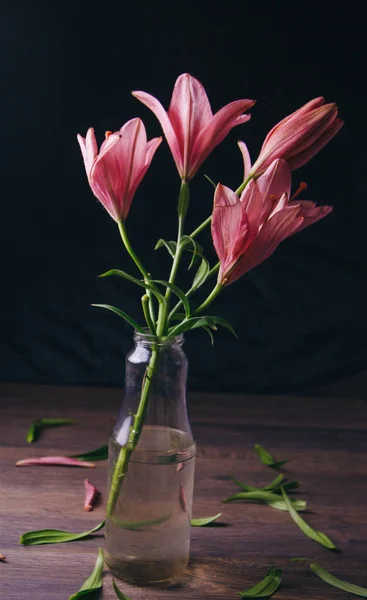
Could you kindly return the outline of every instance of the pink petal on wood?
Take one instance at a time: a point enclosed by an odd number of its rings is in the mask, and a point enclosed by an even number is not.
[[[78,460],[73,458],[62,456],[49,456],[45,457],[24,459],[17,462],[15,466],[49,465],[66,466],[81,467],[85,467],[94,468],[95,464],[91,462],[83,461]]]
[[[0,561],[6,561],[6,556],[4,554],[0,553]]]
[[[84,510],[88,511],[92,511],[95,503],[98,499],[100,495],[99,491],[94,485],[90,483],[87,477],[84,481],[85,489],[85,493]]]

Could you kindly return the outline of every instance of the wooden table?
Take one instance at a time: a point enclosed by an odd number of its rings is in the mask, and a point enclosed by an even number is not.
[[[302,565],[287,565],[287,559],[296,556],[313,558],[341,578],[367,587],[367,433],[367,403],[362,400],[282,396],[272,397],[190,393],[189,410],[198,447],[194,509],[194,516],[207,516],[222,511],[225,527],[193,528],[191,562],[180,583],[165,589],[144,589],[121,583],[121,589],[133,600],[183,599],[235,599],[237,592],[254,584],[264,576],[270,565],[278,565],[285,569],[284,584],[274,597],[280,599],[314,599],[323,600],[353,597],[323,583]],[[22,547],[18,542],[21,532],[44,528],[58,528],[77,532],[91,528],[104,518],[104,504],[89,514],[83,511],[83,480],[86,475],[105,493],[106,463],[98,463],[95,470],[37,466],[16,469],[15,461],[33,455],[75,453],[93,449],[106,443],[121,400],[121,390],[114,389],[3,384],[0,388],[0,549],[7,557],[7,563],[0,563],[0,600],[65,600],[78,589],[93,567],[98,546],[103,545],[103,535],[89,540],[57,545]],[[293,522],[288,514],[257,504],[221,504],[221,500],[237,489],[227,476],[233,474],[249,483],[266,485],[274,476],[274,472],[260,463],[253,450],[254,443],[261,443],[280,458],[292,458],[286,474],[301,481],[301,497],[308,500],[310,511],[305,517],[313,527],[328,534],[343,551],[339,554],[331,553],[306,537]],[[32,446],[26,444],[25,435],[32,420],[46,416],[62,416],[76,418],[77,425],[45,431],[40,440]],[[106,571],[102,598],[112,600],[111,575]]]

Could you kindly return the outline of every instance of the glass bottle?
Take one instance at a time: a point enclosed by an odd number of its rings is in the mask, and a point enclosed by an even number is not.
[[[122,579],[142,585],[169,580],[179,575],[188,563],[195,459],[195,444],[191,430],[186,407],[187,360],[182,348],[183,335],[160,341],[150,335],[134,332],[134,349],[126,357],[124,401],[109,443],[109,485],[121,449],[128,444],[129,434],[140,402],[142,389],[145,383],[150,362],[154,351],[158,357],[153,374],[150,379],[150,386],[143,424],[138,443],[130,457],[126,474],[122,482],[112,514],[106,519],[106,540],[105,559],[112,572]]]

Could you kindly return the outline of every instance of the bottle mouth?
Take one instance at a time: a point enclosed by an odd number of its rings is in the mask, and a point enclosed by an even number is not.
[[[161,337],[156,336],[151,333],[147,327],[143,332],[138,331],[134,329],[134,341],[138,343],[142,343],[151,346],[149,347],[157,346],[161,347],[163,346],[182,345],[184,341],[184,336],[182,333],[172,337],[167,336]]]

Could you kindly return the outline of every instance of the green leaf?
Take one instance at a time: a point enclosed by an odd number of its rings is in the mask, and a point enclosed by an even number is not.
[[[197,257],[202,256],[203,252],[202,246],[193,238],[188,235],[183,235],[180,241],[180,245],[182,249],[186,249],[192,251],[193,255],[189,265],[188,270],[190,270],[195,263]],[[192,246],[192,249],[189,247]]]
[[[221,317],[215,316],[208,316],[210,317],[205,317],[208,321],[208,325],[211,326],[214,330],[217,327],[213,327],[212,324],[217,325],[219,325],[226,328],[227,329],[238,339],[238,337],[231,323],[227,320]]]
[[[214,344],[214,337],[210,328],[206,326],[202,326],[202,329],[206,331],[209,335],[211,342],[212,347]]]
[[[257,490],[240,492],[232,495],[222,502],[226,503],[238,500],[249,501],[261,501],[271,505],[275,508],[282,510],[287,510],[285,503],[281,499],[279,495],[269,491],[259,489]],[[305,510],[307,505],[305,501],[299,500],[294,501],[290,501],[292,507],[295,511],[300,510]]]
[[[271,507],[281,511],[288,511],[288,507],[284,501],[280,499],[278,501],[270,502],[266,503]],[[303,500],[292,500],[292,505],[294,509],[298,512],[306,511],[307,507],[307,502]]]
[[[108,459],[108,447],[109,446],[105,445],[89,452],[75,455],[71,455],[71,458],[75,458],[82,461],[97,461],[104,460]]]
[[[216,521],[221,515],[223,513],[219,513],[214,516],[203,518],[191,519],[191,526],[196,527],[201,527],[209,525]]]
[[[154,249],[155,250],[156,250],[164,246],[167,250],[172,258],[174,258],[176,250],[177,245],[175,241],[167,241],[161,238],[162,239],[159,239]]]
[[[92,535],[103,528],[105,524],[104,520],[94,528],[86,532],[78,533],[72,533],[54,529],[48,529],[26,532],[20,536],[20,543],[23,545],[37,545],[46,544],[61,543],[84,539]]]
[[[254,448],[263,464],[272,468],[281,468],[283,465],[287,463],[289,459],[281,460],[279,461],[275,460],[273,456],[262,446],[258,444],[257,443],[254,447]]]
[[[346,582],[337,578],[317,564],[318,563],[314,562],[310,564],[310,568],[312,572],[325,582],[332,586],[355,595],[363,598],[367,598],[367,588],[362,587],[357,585]]]
[[[86,598],[89,594],[91,598],[102,588],[103,580],[104,556],[102,548],[99,548],[97,558],[94,569],[90,576],[86,580],[78,592],[70,596],[69,600],[77,600],[80,598]]]
[[[217,186],[217,185],[208,175],[204,174],[204,177],[211,183],[214,188],[215,190]]]
[[[43,429],[49,427],[57,427],[65,425],[74,423],[74,420],[70,419],[58,418],[43,418],[38,420],[34,420],[27,434],[27,439],[26,437],[28,443],[32,443],[37,440],[42,430]]]
[[[281,582],[282,574],[282,570],[278,568],[271,567],[264,579],[257,584],[253,587],[247,590],[243,591],[238,594],[244,598],[267,598],[271,596],[278,588]]]
[[[173,284],[163,280],[151,280],[152,282],[160,284],[165,286],[175,293],[182,302],[185,309],[186,317],[189,318],[190,316],[190,305],[188,299],[183,291],[177,286]]]
[[[257,491],[259,490],[275,492],[279,490],[282,485],[283,489],[290,491],[298,488],[300,485],[298,481],[294,481],[284,482],[284,475],[280,474],[268,485],[264,487],[257,487],[241,482],[237,479],[235,477],[231,476],[232,481],[237,485],[244,491]]]
[[[167,521],[172,517],[170,512],[169,514],[154,520],[138,521],[122,521],[112,516],[112,521],[122,529],[130,530],[134,531],[144,529],[150,526],[156,525]]]
[[[311,526],[307,524],[304,520],[294,509],[292,503],[285,492],[283,488],[281,488],[283,498],[288,508],[288,511],[293,520],[297,525],[305,534],[307,536],[315,541],[324,547],[331,550],[335,550],[337,548],[334,544],[326,535],[321,532],[314,530]]]
[[[195,275],[191,288],[190,292],[191,292],[199,288],[206,280],[210,271],[210,266],[209,262],[206,258],[202,256],[200,265]]]
[[[162,294],[159,293],[153,285],[149,282],[144,282],[139,280],[125,272],[121,270],[116,269],[112,269],[98,276],[99,278],[103,278],[109,276],[118,276],[123,278],[145,289],[148,289],[155,295],[159,302],[164,303],[166,302]]]
[[[124,319],[126,321],[136,330],[141,333],[144,333],[144,330],[135,320],[122,310],[118,308],[111,305],[103,304],[92,304],[93,307],[98,307],[106,309],[116,314],[120,317]]]
[[[120,591],[114,579],[112,581],[113,584],[113,588],[118,599],[121,600],[130,600],[127,596]]]

